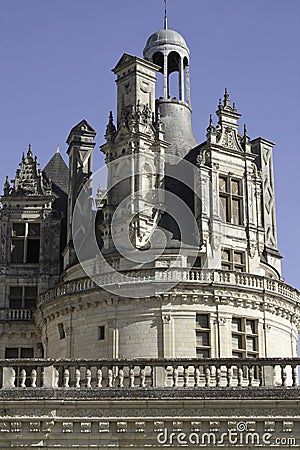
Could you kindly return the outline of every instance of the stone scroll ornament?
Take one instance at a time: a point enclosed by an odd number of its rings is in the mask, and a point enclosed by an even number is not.
[[[172,186],[188,187],[188,195],[194,196],[204,216],[210,217],[211,213],[205,192],[214,188],[208,179],[205,191],[201,188],[201,173],[199,168],[187,161],[173,156],[164,155],[164,165],[153,166],[153,186],[148,185],[149,173],[145,175],[144,166],[141,170],[140,155],[131,155],[118,158],[114,161],[108,163],[93,174],[83,187],[77,199],[74,209],[72,221],[72,236],[77,257],[83,269],[96,285],[111,293],[124,297],[139,298],[166,292],[188,277],[196,257],[189,256],[189,267],[181,262],[189,255],[198,254],[188,249],[201,251],[209,246],[219,257],[214,263],[216,268],[220,261],[220,246],[224,239],[224,225],[221,219],[223,215],[219,204],[219,218],[208,233],[200,233],[200,228],[195,216],[187,204]],[[166,215],[176,226],[181,238],[174,238],[171,231],[164,227]],[[115,166],[127,168],[124,175],[112,176],[116,171]],[[110,244],[101,248],[101,234]],[[103,186],[106,182],[108,189],[99,191],[99,185]],[[164,188],[167,179],[171,187],[170,191]],[[166,265],[166,255],[170,256],[172,263]],[[155,267],[164,267],[164,270],[155,271]],[[138,189],[143,183],[139,179],[144,180],[145,187]],[[100,224],[98,218],[101,213],[103,217]],[[201,267],[205,266],[204,260]]]

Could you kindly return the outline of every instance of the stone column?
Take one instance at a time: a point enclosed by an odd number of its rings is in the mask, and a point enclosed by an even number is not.
[[[189,67],[187,64],[185,68],[186,78],[186,101],[189,105],[191,104],[190,93],[190,82]]]
[[[183,59],[184,58],[180,57],[179,70],[179,100],[185,101],[184,92],[184,74]]]
[[[169,92],[168,85],[168,56],[166,53],[164,56],[164,57],[163,76],[164,74],[164,98],[167,99],[168,97]]]

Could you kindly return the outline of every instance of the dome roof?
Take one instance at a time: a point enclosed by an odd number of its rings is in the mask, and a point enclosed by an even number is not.
[[[149,48],[158,46],[164,44],[170,44],[182,47],[188,51],[188,47],[186,43],[184,38],[177,32],[173,30],[165,29],[164,30],[160,30],[154,33],[148,38],[144,51],[145,51]]]

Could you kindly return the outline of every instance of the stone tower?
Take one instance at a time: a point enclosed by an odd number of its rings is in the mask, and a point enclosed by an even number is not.
[[[277,245],[272,151],[275,144],[261,137],[251,140],[245,124],[241,132],[239,122],[241,116],[226,90],[216,109],[216,119],[210,116],[205,142],[197,144],[192,133],[189,74],[190,54],[184,38],[178,32],[169,30],[166,26],[149,37],[144,52],[144,59],[124,53],[113,71],[117,78],[117,104],[116,123],[110,111],[102,151],[105,157],[106,187],[92,170],[95,131],[84,119],[72,129],[67,140],[69,160],[68,171],[59,153],[53,156],[42,172],[30,149],[23,157],[12,187],[7,178],[1,199],[0,268],[1,359],[0,364],[0,446],[4,448],[30,447],[49,448],[171,448],[216,447],[253,449],[259,446],[300,446],[299,394],[297,349],[300,314],[298,291],[285,283],[281,275],[280,254]],[[170,95],[174,72],[178,77],[175,97]],[[157,95],[160,72],[163,77],[163,97]]]

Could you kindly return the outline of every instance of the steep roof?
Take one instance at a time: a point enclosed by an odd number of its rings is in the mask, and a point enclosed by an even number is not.
[[[43,170],[47,177],[51,179],[52,183],[62,190],[66,195],[68,191],[68,168],[59,151],[59,149],[52,157],[47,164]]]

